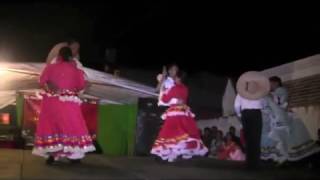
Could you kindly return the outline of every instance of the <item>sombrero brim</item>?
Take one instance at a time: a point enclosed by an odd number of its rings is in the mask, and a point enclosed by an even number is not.
[[[243,97],[248,99],[253,100],[259,99],[267,95],[270,91],[270,83],[267,77],[266,77],[260,73],[255,71],[250,71],[241,75],[237,82],[237,84],[236,86],[238,94]],[[257,84],[257,91],[253,93],[248,92],[247,89],[247,83],[249,82],[256,82]]]

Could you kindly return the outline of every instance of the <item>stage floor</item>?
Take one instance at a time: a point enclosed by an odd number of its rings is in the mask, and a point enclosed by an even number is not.
[[[63,162],[53,166],[46,166],[43,159],[32,155],[30,150],[23,150],[0,149],[0,179],[6,179],[10,180],[19,179],[27,180],[36,179],[42,180],[49,179],[56,180],[65,179],[88,179],[92,180],[99,179],[115,179],[119,180],[126,179],[130,180],[137,179],[142,180],[175,179],[248,179],[262,180],[263,179],[320,179],[320,173],[313,169],[292,167],[286,168],[277,168],[269,166],[265,167],[264,171],[256,172],[247,172],[242,168],[242,164],[238,163],[223,161],[219,161],[211,159],[195,159],[184,162],[179,162],[172,164],[162,164],[155,162],[152,158],[136,157],[111,157],[106,157],[102,155],[95,154],[91,154],[86,157],[81,164],[72,166],[67,162]]]

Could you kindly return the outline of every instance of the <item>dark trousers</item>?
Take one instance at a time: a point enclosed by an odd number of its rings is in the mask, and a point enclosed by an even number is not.
[[[248,110],[243,110],[241,113],[241,118],[243,126],[245,141],[246,157],[246,161],[248,168],[257,168],[259,165],[261,149],[261,143],[262,123],[262,117],[261,112],[260,110],[252,109],[246,109]]]

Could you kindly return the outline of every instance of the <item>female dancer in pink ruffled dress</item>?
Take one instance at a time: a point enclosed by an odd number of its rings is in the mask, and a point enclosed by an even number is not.
[[[72,54],[71,49],[67,47],[60,48],[59,55],[55,63],[47,65],[41,75],[40,80],[40,84],[46,91],[43,95],[42,105],[35,138],[35,143],[33,151],[33,155],[38,155],[47,158],[47,164],[51,164],[61,158],[67,158],[75,163],[79,163],[80,159],[84,158],[86,152],[90,152],[95,150],[92,140],[89,134],[80,108],[81,100],[78,96],[78,92],[85,88],[84,72],[77,68],[76,64],[72,59]]]
[[[187,104],[189,94],[188,89],[182,82],[183,77],[183,73],[178,72],[174,80],[174,86],[168,89],[162,94],[161,99],[164,103],[170,103],[170,106],[162,116],[164,123],[152,148],[151,153],[152,154],[164,161],[170,162],[174,162],[179,158],[185,159],[189,159],[195,156],[205,156],[208,151],[207,146],[206,148],[201,139],[200,134],[195,121],[194,116]]]

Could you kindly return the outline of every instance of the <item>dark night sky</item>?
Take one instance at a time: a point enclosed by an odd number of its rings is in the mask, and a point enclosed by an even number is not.
[[[299,5],[290,9],[288,4],[283,6],[277,5],[257,5],[253,8],[243,4],[243,7],[236,4],[230,5],[212,5],[193,2],[194,4],[173,3],[164,0],[159,2],[143,1],[132,2],[118,1],[108,1],[108,3],[54,3],[50,2],[2,3],[0,9],[0,56],[17,61],[42,61],[52,46],[68,37],[73,37],[79,39],[81,43],[81,53],[82,61],[85,65],[99,69],[104,63],[103,55],[105,47],[114,47],[119,50],[118,61],[119,66],[136,67],[143,67],[153,69],[161,69],[161,65],[176,61],[185,69],[190,72],[209,71],[217,75],[236,75],[247,70],[260,70],[318,53],[320,49],[319,44],[319,12]]]

